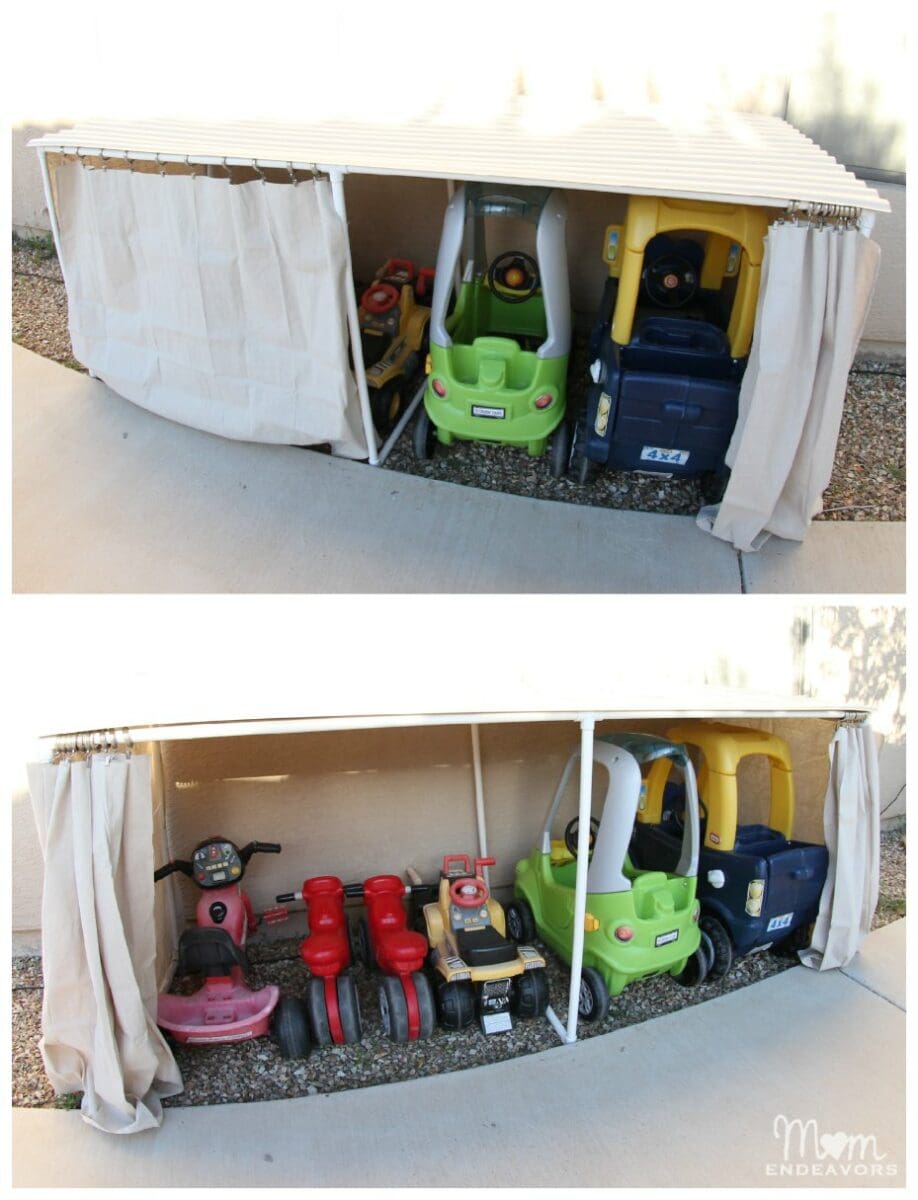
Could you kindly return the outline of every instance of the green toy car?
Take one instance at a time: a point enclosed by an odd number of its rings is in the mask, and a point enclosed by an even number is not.
[[[530,456],[539,456],[550,446],[551,473],[559,478],[568,467],[569,435],[566,420],[566,389],[571,337],[571,317],[565,241],[566,208],[560,192],[540,188],[469,184],[459,187],[447,208],[437,261],[430,320],[430,356],[428,384],[414,430],[414,450],[419,459],[430,458],[438,442],[447,446],[457,439],[499,443],[525,448]],[[503,250],[488,263],[485,253],[485,227],[496,218],[512,218],[520,231],[535,225],[535,257],[520,250]],[[464,243],[470,251],[452,313],[447,315]]]
[[[641,733],[623,733],[595,739],[594,761],[606,769],[608,780],[601,821],[591,820],[583,960],[578,1013],[584,1021],[598,1021],[608,1013],[610,995],[617,997],[628,983],[666,972],[687,987],[702,984],[714,960],[713,945],[700,929],[696,885],[700,838],[697,787],[692,763],[684,746]],[[578,821],[576,816],[565,828],[563,842],[551,840],[551,829],[580,753],[575,751],[566,764],[543,826],[540,847],[516,864],[515,900],[505,907],[507,934],[515,940],[529,942],[536,933],[569,964],[572,948]],[[640,766],[666,756],[685,774],[686,816],[679,859],[673,872],[635,870],[627,854],[643,785]]]

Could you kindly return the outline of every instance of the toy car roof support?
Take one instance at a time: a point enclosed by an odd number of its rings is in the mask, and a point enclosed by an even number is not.
[[[547,336],[536,352],[539,358],[551,358],[568,353],[571,339],[571,318],[565,237],[566,205],[560,191],[541,188],[490,185],[470,183],[457,188],[446,209],[436,267],[430,322],[431,341],[448,348],[454,344],[446,329],[447,312],[459,258],[468,232],[467,253],[473,270],[484,269],[484,216],[512,216],[536,223],[536,254],[545,309]]]
[[[731,243],[736,242],[742,250],[738,283],[727,332],[733,358],[745,358],[750,350],[768,222],[767,210],[759,207],[631,195],[628,204],[619,288],[613,322],[612,337],[619,345],[626,345],[630,342],[641,279],[644,251],[649,241],[657,234],[692,229],[708,232],[710,241],[702,276],[702,287],[719,288]]]
[[[700,834],[696,785],[694,771],[685,747],[649,735],[622,733],[613,738],[601,737],[593,741],[592,761],[605,767],[608,777],[601,818],[587,877],[587,889],[591,894],[630,891],[631,883],[623,869],[638,807],[642,784],[640,765],[664,758],[669,759],[684,771],[688,796],[687,815],[680,858],[674,873],[687,876],[697,875]],[[543,825],[541,840],[542,853],[551,853],[551,828],[575,766],[582,756],[579,750],[572,753],[565,765]]]

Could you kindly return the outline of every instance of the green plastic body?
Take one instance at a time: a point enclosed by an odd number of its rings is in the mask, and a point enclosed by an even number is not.
[[[612,996],[618,996],[628,983],[660,973],[679,974],[700,945],[695,878],[652,871],[636,871],[626,859],[624,871],[632,885],[629,891],[587,894],[586,913],[599,921],[599,928],[584,933],[583,963],[600,971]],[[557,952],[564,961],[570,964],[572,949],[576,861],[553,865],[549,855],[536,850],[516,864],[514,892],[531,906],[540,937]],[[624,924],[633,930],[633,938],[626,943],[615,938],[615,930]]]
[[[526,448],[533,457],[544,452],[548,439],[565,416],[568,356],[540,359],[534,350],[524,350],[517,339],[524,337],[542,342],[546,335],[544,307],[540,293],[519,304],[506,304],[493,294],[482,279],[462,284],[455,310],[447,323],[453,346],[430,345],[431,371],[423,402],[441,443],[448,446],[454,439],[493,442]],[[544,410],[535,408],[535,398],[551,393],[554,402]],[[439,380],[447,387],[444,398],[433,392],[433,380]],[[473,406],[491,411],[493,415],[473,415]]]

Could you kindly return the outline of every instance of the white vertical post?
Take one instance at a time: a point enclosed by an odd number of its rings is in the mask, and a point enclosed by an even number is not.
[[[47,160],[47,151],[42,147],[37,149],[43,186],[53,239],[59,263],[63,274],[63,258],[61,252],[60,234]]]
[[[369,465],[379,466],[378,445],[371,410],[361,343],[358,309],[353,284],[353,270],[342,171],[332,168],[329,172],[334,208],[344,223],[346,254],[346,301],[352,356],[364,429],[367,442]]]
[[[471,733],[473,774],[479,851],[480,857],[488,857],[486,824],[484,802],[479,729],[478,724],[474,723],[470,725]],[[490,889],[490,868],[485,867],[483,873],[484,880]]]
[[[581,981],[589,856],[589,838],[592,789],[593,749],[595,718],[591,715],[581,717],[581,752],[580,763],[579,818],[573,925],[573,934],[567,1027],[567,1041],[576,1041],[580,985]]]

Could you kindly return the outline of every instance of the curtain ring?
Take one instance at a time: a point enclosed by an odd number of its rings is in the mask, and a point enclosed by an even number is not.
[[[123,156],[128,165],[128,170],[133,172],[134,166],[134,160],[131,159],[128,152],[125,150]]]
[[[155,158],[157,163],[159,164],[161,177],[165,178],[165,165],[162,160],[160,152],[156,152]]]
[[[292,162],[288,164],[288,173],[291,183],[295,188],[298,184],[298,180],[295,173]]]
[[[257,161],[253,159],[252,164],[253,168],[261,181],[262,185],[266,185],[267,181],[263,171],[260,167]]]
[[[223,156],[223,169],[225,170],[228,182],[232,182],[231,168],[230,167],[227,160],[227,156]]]

